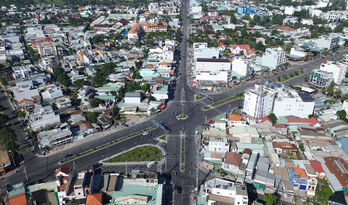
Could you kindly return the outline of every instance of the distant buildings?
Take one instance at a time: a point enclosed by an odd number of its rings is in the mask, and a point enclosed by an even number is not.
[[[151,32],[166,32],[168,27],[168,23],[163,21],[159,22],[151,23],[148,22],[144,23],[142,27],[143,27],[143,28],[146,33]]]

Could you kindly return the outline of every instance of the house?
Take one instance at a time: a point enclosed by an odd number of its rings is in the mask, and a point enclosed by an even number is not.
[[[239,58],[234,58],[232,62],[232,76],[236,76],[237,79],[247,77],[252,74],[252,69],[249,62],[243,59]]]
[[[44,101],[49,101],[63,96],[63,92],[61,88],[61,87],[54,85],[56,84],[50,84],[52,85],[45,86],[40,88],[42,99]]]
[[[214,178],[204,183],[204,193],[208,195],[208,204],[219,203],[225,203],[237,205],[242,204],[248,204],[248,197],[245,185],[241,184],[242,185],[238,185],[233,182],[222,179],[216,178]]]
[[[234,152],[226,152],[225,157],[222,163],[222,169],[236,175],[239,173],[239,166],[241,162],[241,159],[242,155],[238,153]]]
[[[126,94],[125,92],[124,103],[129,104],[140,104],[142,100],[141,95],[140,93],[135,93],[127,92]]]
[[[68,195],[69,190],[71,185],[74,178],[75,177],[74,172],[71,168],[63,166],[60,166],[55,172],[56,181],[57,187],[57,192],[59,203],[60,204],[64,204],[66,200],[68,200],[74,198],[74,195],[73,197]]]
[[[43,129],[49,126],[57,125],[61,123],[60,119],[60,115],[55,113],[53,110],[52,106],[48,106],[44,107],[40,106],[35,107],[33,111],[30,113],[29,114],[29,124],[32,129],[36,131]]]
[[[229,148],[230,146],[225,137],[213,136],[209,136],[207,140],[208,140],[208,151],[213,152],[218,152],[225,153],[229,151]]]
[[[9,169],[11,165],[11,161],[9,157],[9,155],[7,151],[4,146],[0,145],[0,174],[4,173]]]
[[[308,178],[305,170],[301,168],[295,167],[294,167],[290,169],[290,182],[294,190],[306,190],[307,188]]]
[[[58,109],[61,109],[69,107],[72,105],[71,102],[70,98],[66,96],[61,96],[63,97],[56,98],[54,101],[55,104]]]
[[[86,176],[86,172],[79,172],[73,187],[76,200],[77,199],[81,199],[86,198],[85,184]]]
[[[348,163],[343,158],[332,156],[328,157],[324,157],[325,165],[327,167],[327,171],[325,169],[326,175],[330,183],[333,187],[334,191],[341,191],[342,189],[347,190],[348,186],[348,174],[346,170],[348,170]],[[335,184],[335,185],[332,184],[336,183]]]
[[[10,197],[9,197],[8,201],[9,205],[27,205],[27,201],[25,193],[23,193],[21,194],[16,196]]]
[[[323,49],[331,50],[339,47],[338,42],[339,42],[339,38],[338,37],[328,36],[322,36],[316,40],[316,47]]]
[[[238,114],[229,114],[228,117],[228,126],[230,127],[239,126],[243,126],[247,125],[247,122],[246,117]]]
[[[31,100],[35,102],[40,102],[41,96],[40,98],[39,90],[33,86],[33,81],[23,81],[15,84],[17,85],[13,87],[10,87],[11,92],[12,91],[14,98],[14,99],[17,103],[24,99]]]
[[[321,163],[322,162],[320,162],[316,160],[311,160],[309,161],[316,174],[317,174],[319,178],[325,178],[326,176],[325,172]]]
[[[278,155],[288,154],[288,153],[292,155],[296,155],[297,151],[298,151],[296,145],[287,141],[273,141],[272,143],[273,147]]]
[[[136,23],[127,34],[128,41],[129,40],[138,40],[139,36],[138,36],[140,29],[141,28],[139,23]]]

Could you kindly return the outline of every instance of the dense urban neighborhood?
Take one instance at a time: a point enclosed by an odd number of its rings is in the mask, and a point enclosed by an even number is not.
[[[193,0],[148,0],[144,1],[94,0],[69,1],[65,0],[2,0],[0,7],[0,205],[70,205],[96,205],[151,204],[155,205],[186,204],[206,205],[243,204],[267,205],[284,204],[325,204],[344,205],[348,203],[348,0],[257,0],[253,1]]]

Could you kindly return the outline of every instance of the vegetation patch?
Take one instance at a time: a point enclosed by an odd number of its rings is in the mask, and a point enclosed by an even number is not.
[[[278,76],[277,81],[280,82],[284,82],[303,75],[305,74],[301,71],[295,71],[293,72],[288,75]]]
[[[110,159],[105,161],[106,162],[112,163],[117,162],[136,162],[153,161],[157,161],[161,160],[163,156],[162,151],[158,148],[154,146],[142,146],[129,151],[114,157]]]
[[[322,179],[318,178],[318,183],[316,188],[315,199],[314,197],[315,202],[319,202],[321,204],[327,204],[328,199],[332,196],[333,193],[328,183],[325,179]]]
[[[162,136],[158,138],[161,140],[166,141],[167,139],[166,135],[162,135]]]

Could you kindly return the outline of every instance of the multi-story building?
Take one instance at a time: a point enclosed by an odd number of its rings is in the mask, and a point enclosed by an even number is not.
[[[276,47],[278,48],[268,48],[266,49],[264,54],[260,57],[257,57],[256,60],[256,64],[261,66],[272,70],[278,68],[286,63],[286,56],[284,50],[280,47]]]
[[[209,138],[208,151],[213,152],[220,152],[225,153],[229,151],[229,143],[228,143],[226,138],[225,137],[221,137],[211,136]]]
[[[338,48],[339,37],[333,36],[321,36],[321,37],[317,39],[316,44],[317,47],[320,48],[331,50],[335,48]]]
[[[233,58],[232,65],[232,72],[240,76],[241,77],[246,77],[250,75],[252,71],[252,67],[251,69],[250,64],[248,61],[238,58],[234,59]]]
[[[197,82],[198,81],[208,81],[223,82],[228,83],[231,79],[231,62],[227,59],[217,59],[213,58],[213,59],[198,58],[196,62],[194,70]]]
[[[313,69],[309,79],[310,84],[311,84],[318,87],[326,87],[330,85],[330,84],[333,80],[333,73],[317,69]]]
[[[347,69],[347,65],[343,64],[344,63],[339,63],[332,61],[324,61],[320,66],[320,70],[330,72],[333,74],[333,80],[336,84],[340,84],[345,77],[345,76]]]
[[[264,116],[269,115],[272,111],[276,92],[275,90],[265,86],[256,84],[254,88],[249,88],[246,92],[244,96],[243,112],[249,116],[254,119],[256,118],[260,118]]]
[[[30,113],[29,116],[29,124],[32,129],[36,131],[47,127],[53,125],[60,124],[60,118],[59,114],[55,114],[55,113],[53,110],[52,106],[47,106],[45,107],[39,106],[35,108],[34,107],[33,113]]]
[[[273,112],[277,117],[284,116],[288,116],[292,115],[297,117],[306,118],[313,113],[315,103],[313,98],[307,93],[303,92],[298,92],[294,90],[290,89],[283,89],[282,91],[278,92],[276,99],[275,97]]]
[[[233,182],[222,179],[216,178],[215,178],[206,182],[204,186],[204,192],[209,195],[209,200],[207,204],[216,204],[213,202],[218,202],[232,204],[237,205],[248,204],[248,199],[247,190],[244,184],[238,185]]]

